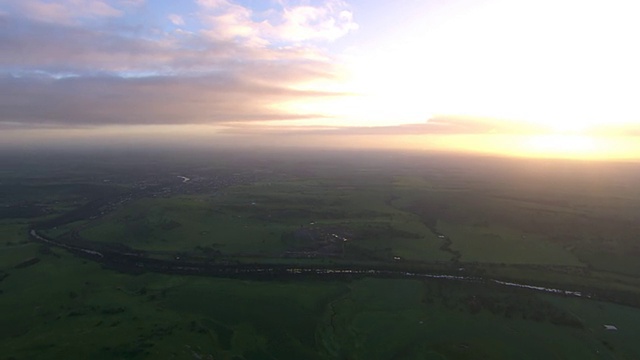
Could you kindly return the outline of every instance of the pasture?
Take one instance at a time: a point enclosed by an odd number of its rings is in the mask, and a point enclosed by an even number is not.
[[[2,272],[8,274],[0,283],[0,307],[11,310],[0,317],[0,344],[4,358],[50,359],[64,357],[141,359],[170,357],[177,359],[208,358],[235,359],[332,359],[340,356],[356,359],[430,358],[437,359],[473,359],[480,355],[485,359],[536,358],[589,359],[634,358],[640,356],[639,344],[631,339],[640,331],[640,310],[606,303],[536,294],[526,291],[456,282],[356,278],[344,281],[257,281],[175,276],[153,274],[129,275],[105,269],[56,249],[45,250],[38,243],[20,247],[1,247],[0,252],[4,255]],[[14,268],[19,261],[36,256],[41,261],[28,267]],[[604,323],[618,325],[618,332],[604,332]],[[5,262],[10,256],[16,261]]]
[[[612,303],[638,304],[640,270],[637,214],[640,209],[640,194],[636,185],[640,177],[631,166],[535,163],[517,164],[506,160],[444,159],[406,156],[302,159],[291,154],[277,161],[221,159],[211,164],[208,156],[163,161],[146,158],[79,166],[89,160],[69,162],[68,168],[46,164],[41,168],[5,172],[0,191],[0,307],[7,310],[0,317],[0,358],[15,359],[85,358],[266,359],[395,359],[538,359],[631,359],[640,357],[635,335],[640,332],[640,310]],[[312,278],[260,281],[144,273],[133,275],[110,270],[56,248],[29,241],[26,230],[33,226],[52,238],[123,244],[169,260],[188,255],[200,260],[289,265],[303,264],[385,266],[402,271],[419,268],[446,271],[602,294],[610,303],[548,295],[486,283],[387,279],[352,276],[339,280]],[[604,331],[604,324],[617,325],[619,331]],[[190,176],[185,184],[177,176]]]
[[[178,251],[192,251],[197,248],[209,248],[227,255],[260,256],[278,257],[288,250],[294,250],[282,241],[283,237],[300,229],[342,229],[345,233],[339,237],[347,239],[340,257],[357,259],[389,261],[395,256],[411,260],[428,261],[447,261],[451,256],[440,249],[442,241],[420,221],[417,215],[395,208],[387,203],[387,194],[380,192],[378,186],[364,187],[340,187],[334,184],[302,182],[261,183],[232,187],[218,193],[164,198],[141,199],[117,211],[88,224],[81,230],[80,235],[89,240],[103,242],[120,242],[135,248],[147,250]]]

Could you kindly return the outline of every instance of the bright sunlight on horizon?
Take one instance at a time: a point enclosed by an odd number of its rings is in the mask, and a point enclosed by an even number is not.
[[[166,143],[236,144],[417,149],[473,152],[517,156],[588,159],[640,159],[640,107],[636,106],[640,78],[640,54],[634,45],[640,30],[640,4],[631,0],[595,1],[464,0],[453,2],[408,0],[391,4],[385,1],[299,0],[259,2],[240,0],[165,2],[106,0],[8,0],[0,3],[0,46],[4,55],[0,60],[0,141],[8,146],[53,143],[105,144]]]

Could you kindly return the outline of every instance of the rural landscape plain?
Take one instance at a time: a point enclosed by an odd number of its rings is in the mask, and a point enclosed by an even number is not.
[[[2,157],[2,223],[0,302],[3,309],[0,343],[5,359],[69,358],[284,359],[539,359],[543,358],[632,359],[640,355],[636,337],[640,327],[640,289],[636,215],[640,207],[637,183],[640,177],[636,164],[514,159],[403,152],[324,151],[270,152],[140,150],[132,153],[56,153]]]

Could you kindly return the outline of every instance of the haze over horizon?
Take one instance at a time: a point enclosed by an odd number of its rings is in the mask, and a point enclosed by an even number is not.
[[[271,0],[267,1],[235,0],[155,1],[135,0],[0,0],[0,145],[23,148],[39,145],[115,145],[180,143],[199,145],[256,146],[291,146],[442,150],[519,156],[594,159],[640,159],[640,108],[636,106],[640,76],[640,54],[633,45],[640,26],[636,19],[640,4],[626,0],[605,2],[565,0],[557,1],[458,0],[453,2],[408,0],[395,3],[359,0]]]

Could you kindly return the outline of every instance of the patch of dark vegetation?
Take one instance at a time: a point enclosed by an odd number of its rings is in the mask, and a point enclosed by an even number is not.
[[[556,325],[580,328],[585,327],[579,319],[567,312],[554,306],[551,303],[540,300],[534,296],[512,295],[505,296],[487,295],[474,295],[466,298],[465,302],[470,313],[475,314],[483,310],[491,312],[494,315],[501,315],[507,318],[512,318],[519,317],[526,320],[531,320],[539,322],[548,321]]]
[[[423,223],[433,232],[437,231],[436,230],[438,220],[442,218],[443,214],[445,214],[449,206],[448,204],[436,202],[428,199],[432,201],[417,201],[408,207],[410,211],[418,215]]]
[[[125,312],[126,309],[122,307],[111,307],[100,310],[102,311],[99,312],[104,315],[114,315],[119,314]]]
[[[14,266],[15,269],[20,269],[32,266],[40,262],[41,261],[40,258],[34,257],[29,259],[28,259]]]
[[[379,249],[370,249],[365,247],[359,246],[353,243],[347,243],[345,246],[345,253],[344,258],[352,260],[361,260],[368,261],[366,260],[377,261],[386,261],[393,257],[392,249],[391,247],[387,247]]]
[[[409,208],[409,210],[418,215],[425,226],[435,235],[443,241],[439,249],[452,255],[451,261],[455,263],[459,262],[462,255],[460,251],[452,249],[452,240],[447,236],[438,231],[437,226],[438,220],[442,218],[446,215],[450,206],[446,203],[440,203],[433,201],[420,201],[412,204]]]
[[[173,335],[174,331],[176,330],[178,325],[174,324],[162,326],[158,324],[154,324],[153,328],[150,335],[145,338],[150,339],[161,339],[165,337]]]
[[[86,312],[81,310],[73,310],[67,314],[67,317],[78,317],[86,315]]]
[[[613,352],[614,350],[615,352],[615,349],[612,344],[605,340],[603,340],[602,343],[606,348]]]
[[[169,220],[163,219],[163,220],[159,225],[158,227],[161,229],[166,231],[178,228],[182,226],[182,224],[174,220]]]
[[[256,350],[250,350],[244,353],[242,358],[248,360],[258,360],[265,359],[270,357],[270,355],[264,351]]]
[[[297,229],[291,232],[281,234],[281,241],[287,245],[288,249],[283,256],[292,258],[299,257],[304,258],[329,257],[344,256],[344,245],[349,239],[353,239],[353,233],[342,227],[328,227],[312,226],[308,227],[304,226]]]
[[[193,249],[199,252],[201,252],[206,255],[212,257],[222,256],[222,252],[220,250],[216,249],[212,246],[202,246],[198,245]]]
[[[103,209],[108,203],[108,199],[99,199],[93,200],[85,204],[54,218],[37,222],[34,227],[46,229],[64,225],[65,224],[89,218],[94,218],[100,215],[104,211]]]
[[[9,276],[9,273],[2,271],[0,271],[0,282],[4,281],[3,280]]]
[[[460,251],[451,249],[452,244],[453,244],[451,239],[450,238],[446,236],[436,232],[436,233],[440,239],[441,238],[443,241],[442,245],[440,246],[440,250],[450,253],[452,256],[451,261],[455,263],[459,262],[462,255]]]
[[[102,353],[107,355],[109,358],[118,359],[141,359],[146,358],[150,355],[150,351],[146,350],[154,345],[145,343],[136,342],[127,344],[119,345],[115,347],[103,347],[101,350]]]
[[[438,302],[450,309],[455,309],[467,312],[474,315],[483,312],[489,312],[495,316],[500,316],[510,319],[519,318],[539,322],[547,321],[555,325],[577,328],[585,327],[581,320],[570,313],[556,306],[549,302],[539,298],[536,294],[519,289],[499,289],[493,285],[481,284],[449,284],[445,286],[440,283],[431,284],[425,283],[427,290],[422,302],[431,304]]]
[[[383,225],[368,225],[364,228],[358,231],[356,235],[356,239],[369,239],[374,238],[391,239],[395,238],[414,239],[419,239],[422,237],[420,235],[415,233],[395,228],[389,224]]]
[[[4,206],[0,206],[0,219],[13,219],[26,218],[24,219],[40,217],[49,214],[50,210],[46,207],[38,204],[20,204],[18,205]]]
[[[254,214],[251,218],[258,220],[267,222],[276,221],[290,221],[295,219],[300,221],[304,221],[308,219],[331,219],[341,215],[331,211],[322,211],[299,208],[295,209],[283,208],[277,208],[273,209],[265,209],[261,211],[257,210],[253,212]],[[246,208],[242,207],[233,206],[230,210],[237,212],[246,212]],[[341,214],[344,216],[347,214]]]
[[[135,254],[140,256],[144,255],[144,251],[137,250],[121,242],[116,241],[110,242],[95,242],[86,240],[82,238],[75,232],[71,232],[59,237],[56,241],[58,243],[63,243],[69,246],[73,247],[90,249],[101,252],[115,252],[125,254]],[[51,238],[41,235],[44,239],[53,240]]]
[[[43,244],[38,247],[38,253],[42,255],[48,255],[53,256],[58,258],[61,256],[52,251],[51,246],[50,246],[47,244]]]
[[[232,345],[233,330],[228,327],[221,324],[217,322],[206,319],[202,320],[202,324],[212,331],[217,335],[218,342],[224,350],[230,350]],[[190,324],[191,331],[196,331],[200,325],[193,320]]]
[[[33,346],[32,344],[32,349],[36,350],[37,351],[45,351],[50,350],[57,346],[54,344],[34,344]]]

